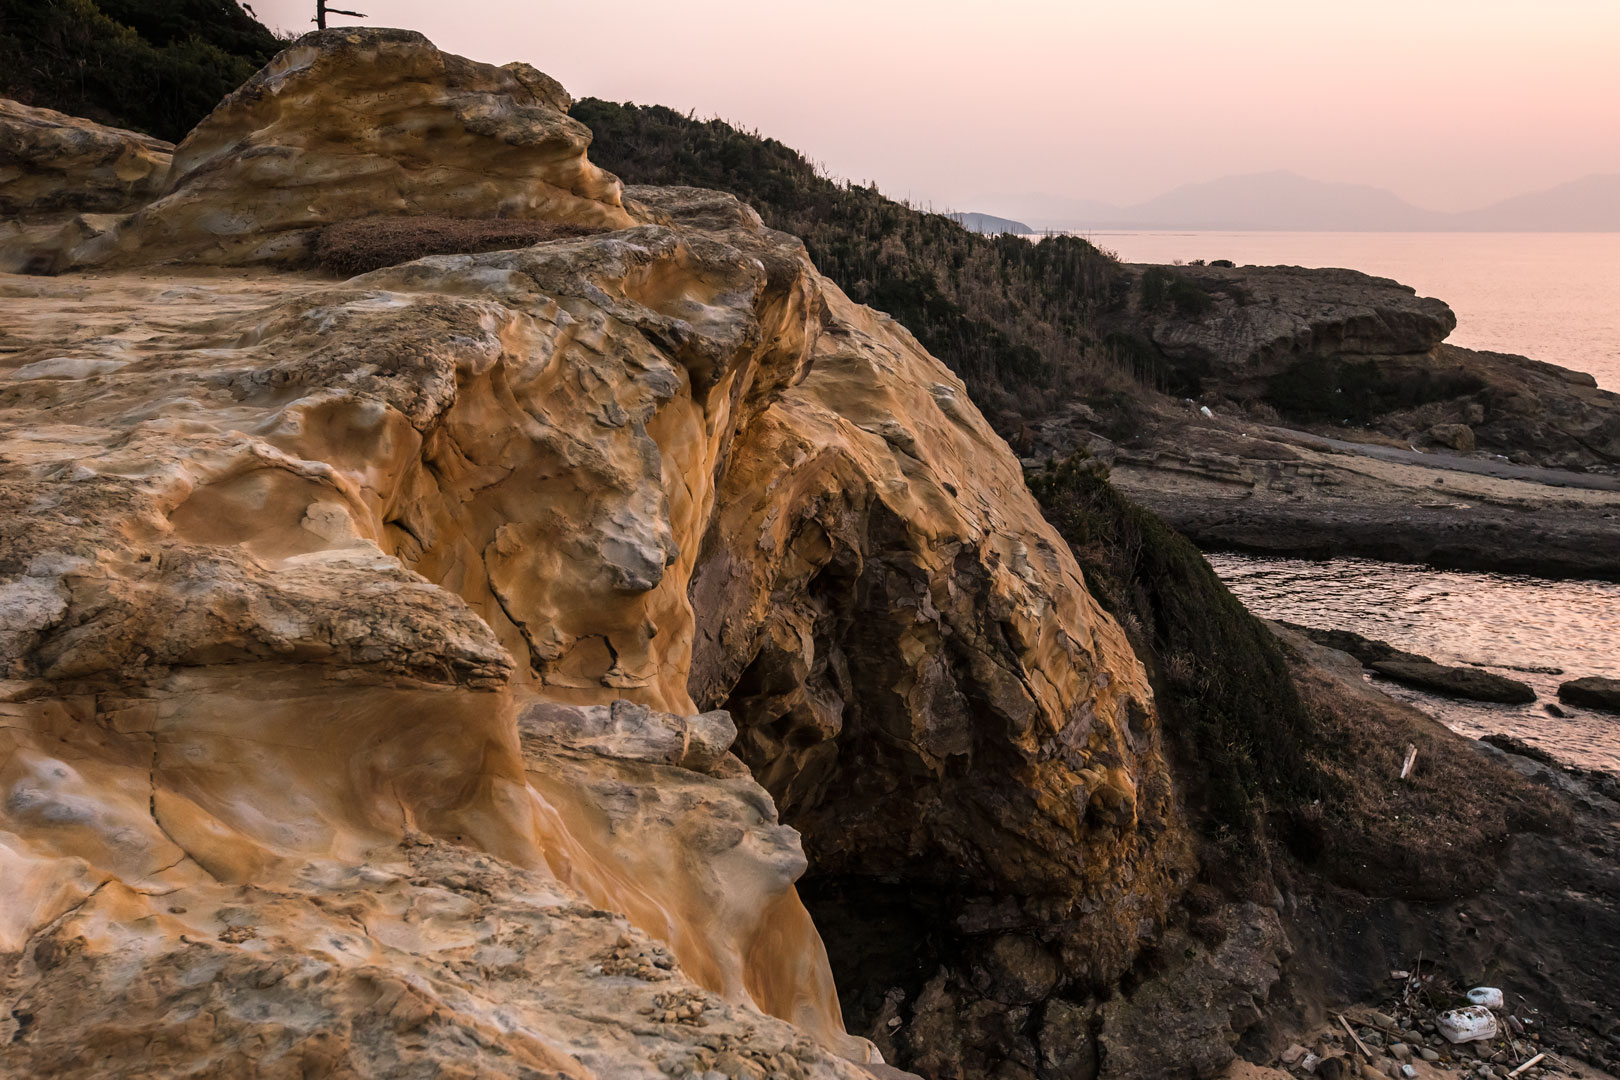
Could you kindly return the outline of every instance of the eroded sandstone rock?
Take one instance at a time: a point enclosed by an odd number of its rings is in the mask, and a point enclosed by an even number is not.
[[[1023,487],[1017,463],[947,371],[891,320],[853,305],[817,274],[798,243],[714,192],[634,191],[590,167],[560,88],[531,70],[471,64],[398,31],[333,31],[304,38],[223,105],[178,150],[168,194],[68,251],[67,262],[139,267],[139,273],[0,280],[8,315],[0,379],[1,782],[0,996],[14,1005],[0,1066],[67,1075],[94,1059],[234,1075],[415,1069],[471,1058],[486,1075],[846,1075],[867,1044],[844,1033],[825,952],[793,885],[806,863],[793,824],[828,873],[898,873],[948,889],[978,882],[959,915],[1000,967],[969,1004],[980,1030],[1012,1030],[1049,993],[1117,975],[1161,918],[1188,862],[1143,669]],[[334,285],[273,272],[193,276],[157,263],[277,264],[294,258],[309,228],[366,212],[504,213],[615,228],[513,251],[431,257]]]
[[[166,181],[174,148],[167,142],[135,132],[106,127],[81,118],[0,98],[0,215],[7,217],[40,217],[63,212],[115,212],[131,210],[157,196]]]
[[[441,52],[412,30],[333,29],[303,36],[228,98],[177,146],[161,197],[115,223],[75,223],[31,255],[30,265],[56,270],[91,265],[128,265],[166,261],[227,265],[306,263],[315,231],[322,226],[373,216],[506,217],[615,228],[633,223],[621,204],[618,181],[586,160],[590,131],[566,115],[571,99],[555,81],[523,63],[496,67]]]

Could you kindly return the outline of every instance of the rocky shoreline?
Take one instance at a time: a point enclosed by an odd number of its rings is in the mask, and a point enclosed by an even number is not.
[[[1606,995],[1620,978],[1620,813],[1581,779],[1475,745],[1365,684],[1357,660],[1253,619],[1188,543],[1106,481],[1105,457],[1130,491],[1132,438],[1028,475],[953,374],[891,317],[852,302],[789,236],[725,193],[624,185],[588,158],[592,139],[557,82],[523,63],[498,68],[441,52],[418,33],[369,28],[306,34],[224,101],[177,148],[17,105],[0,112],[40,211],[1,236],[0,344],[0,1072],[45,1078],[111,1073],[619,1080],[1096,1080],[1231,1076],[1282,1056],[1346,1004],[1377,1005],[1415,951],[1459,986],[1481,977],[1533,999],[1543,1044],[1602,1065],[1620,1063],[1620,1029]],[[1349,320],[1308,340],[1419,348],[1445,319],[1426,301],[1412,315]],[[1136,434],[1207,456],[1234,433],[1220,396],[1201,427],[1167,404]],[[1077,411],[1030,440],[1073,451],[1095,436]],[[1338,451],[1265,436],[1294,457],[1229,456],[1316,469]],[[1367,457],[1342,480],[1372,489],[1409,463]],[[1529,479],[1455,471],[1469,501]],[[1548,487],[1600,515],[1610,490]],[[1259,309],[1231,284],[1202,313]]]
[[[1144,395],[1127,414],[1079,403],[1027,429],[1020,450],[1031,463],[1083,449],[1109,464],[1115,484],[1197,543],[1209,549],[1312,558],[1351,556],[1463,569],[1620,581],[1620,396],[1597,388],[1591,376],[1520,357],[1461,349],[1443,343],[1456,321],[1447,307],[1394,282],[1350,271],[1273,267],[1131,267],[1136,292],[1109,325],[1119,348],[1153,371],[1173,396]]]

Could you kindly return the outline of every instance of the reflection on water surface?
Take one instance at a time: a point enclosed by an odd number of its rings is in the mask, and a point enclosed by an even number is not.
[[[1437,571],[1423,567],[1352,559],[1316,561],[1210,554],[1209,561],[1231,590],[1258,615],[1317,627],[1346,629],[1449,664],[1478,664],[1532,684],[1541,700],[1525,707],[1446,700],[1380,680],[1380,686],[1472,737],[1499,731],[1523,738],[1574,764],[1620,772],[1620,716],[1562,706],[1568,718],[1551,717],[1544,709],[1563,680],[1588,675],[1620,676],[1620,584],[1586,581],[1552,581],[1524,576]],[[1562,668],[1562,676],[1532,669]]]

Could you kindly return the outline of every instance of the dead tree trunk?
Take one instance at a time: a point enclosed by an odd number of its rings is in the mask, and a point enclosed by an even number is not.
[[[317,24],[317,28],[323,30],[327,28],[327,18],[328,14],[344,15],[359,18],[368,17],[363,13],[327,7],[326,0],[316,0],[316,15],[313,21]]]

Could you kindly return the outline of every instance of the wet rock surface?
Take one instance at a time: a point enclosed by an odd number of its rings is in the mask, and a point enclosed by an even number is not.
[[[1440,665],[1432,662],[1403,660],[1378,660],[1370,665],[1373,670],[1389,678],[1438,693],[1474,700],[1518,704],[1533,702],[1536,698],[1534,690],[1523,682],[1472,667]]]
[[[1620,679],[1597,677],[1585,677],[1560,684],[1558,693],[1561,700],[1567,703],[1601,709],[1609,712],[1620,713]]]
[[[1319,645],[1348,654],[1369,667],[1379,662],[1390,661],[1423,664],[1433,663],[1429,658],[1398,649],[1381,640],[1368,638],[1353,631],[1310,627],[1279,620],[1278,624],[1290,630],[1304,635]]]

